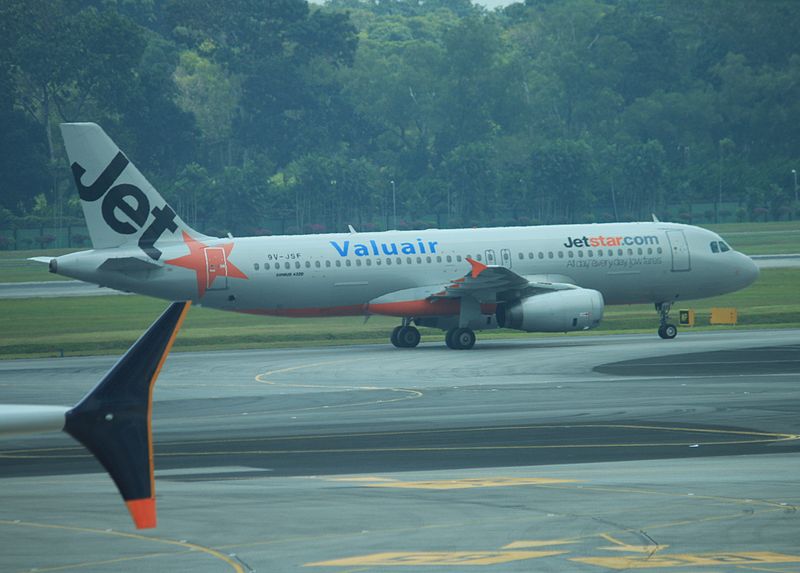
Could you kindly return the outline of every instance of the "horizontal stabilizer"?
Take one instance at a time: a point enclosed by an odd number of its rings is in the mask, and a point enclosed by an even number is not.
[[[103,262],[98,268],[99,270],[120,272],[125,273],[135,273],[148,271],[162,268],[162,265],[148,259],[133,257],[118,257],[116,258],[110,258]]]
[[[137,528],[150,528],[156,525],[153,453],[151,422],[153,388],[161,368],[170,350],[190,303],[181,302],[172,304],[113,367],[96,387],[66,414],[64,430],[91,451],[109,473],[124,499]]]

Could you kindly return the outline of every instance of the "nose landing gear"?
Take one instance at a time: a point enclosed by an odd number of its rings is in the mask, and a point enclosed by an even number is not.
[[[660,325],[658,331],[659,336],[663,339],[674,339],[677,335],[677,328],[675,325],[668,322],[670,309],[671,309],[671,303],[665,302],[660,303],[656,303],[655,307],[660,316]]]

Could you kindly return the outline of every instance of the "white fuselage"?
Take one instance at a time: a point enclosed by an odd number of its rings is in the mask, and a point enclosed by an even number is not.
[[[179,266],[170,261],[188,258],[189,247],[183,242],[165,242],[158,245],[163,254],[149,270],[104,270],[97,268],[109,258],[147,258],[135,247],[95,250],[58,257],[56,273],[111,287],[170,300],[190,300],[208,307],[248,313],[294,316],[322,316],[370,314],[369,301],[403,289],[443,286],[469,272],[467,258],[508,268],[531,280],[567,283],[599,291],[607,304],[658,303],[708,297],[737,290],[751,284],[759,273],[752,260],[737,251],[713,252],[710,243],[722,240],[715,233],[695,226],[650,222],[529,227],[410,231],[216,239],[202,241],[194,259]]]

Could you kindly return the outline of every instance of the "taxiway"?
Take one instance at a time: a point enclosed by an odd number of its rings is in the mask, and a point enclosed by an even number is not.
[[[172,354],[156,388],[154,416],[159,528],[145,534],[134,530],[112,484],[88,454],[66,437],[44,435],[0,443],[0,566],[2,571],[293,571],[452,571],[488,569],[494,571],[591,571],[696,567],[705,570],[800,571],[800,391],[800,330],[681,333],[677,339],[663,342],[654,335],[561,337],[480,343],[470,352],[454,352],[436,344],[405,351],[382,345],[311,349]],[[0,364],[0,394],[3,402],[72,404],[114,363],[111,357],[8,361]]]

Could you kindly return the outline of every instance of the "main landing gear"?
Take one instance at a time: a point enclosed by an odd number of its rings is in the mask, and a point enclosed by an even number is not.
[[[419,330],[404,320],[404,324],[393,329],[390,339],[394,346],[400,348],[414,348],[419,344],[421,337]]]
[[[458,327],[448,330],[445,337],[445,341],[448,348],[459,350],[465,350],[470,349],[475,345],[476,337],[472,329]]]
[[[421,337],[418,329],[411,325],[411,319],[404,319],[403,324],[394,328],[390,339],[393,345],[398,348],[413,348],[418,346]],[[472,329],[463,327],[454,327],[446,331],[445,341],[448,348],[458,350],[466,350],[470,349],[475,345],[476,339],[475,333]]]
[[[662,302],[664,303],[656,303],[655,307],[660,316],[660,326],[658,330],[659,336],[663,339],[672,339],[676,337],[677,333],[677,327],[673,324],[668,323],[669,314],[671,306],[671,303]]]

